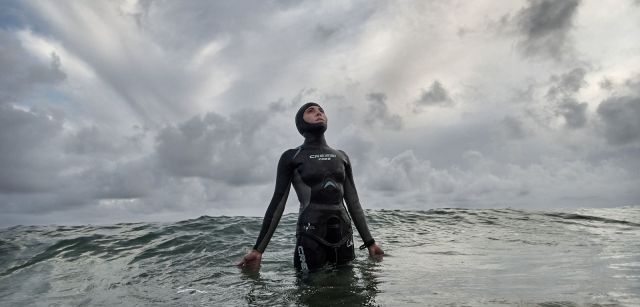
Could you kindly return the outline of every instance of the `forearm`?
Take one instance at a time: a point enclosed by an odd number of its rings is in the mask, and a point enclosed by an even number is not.
[[[361,206],[357,197],[345,198],[347,205],[348,209],[354,224],[364,243],[367,247],[375,243],[375,241],[372,236],[369,229],[364,211]]]
[[[347,164],[346,173],[346,178],[344,188],[344,198],[351,217],[366,247],[369,246],[375,243],[375,242],[369,230],[366,220],[365,214],[360,203],[359,199],[353,178],[350,164]]]
[[[285,189],[287,190],[281,195],[274,195],[268,208],[263,221],[260,233],[256,242],[253,249],[262,253],[263,253],[267,246],[275,230],[284,211],[285,205],[287,200],[289,189]]]

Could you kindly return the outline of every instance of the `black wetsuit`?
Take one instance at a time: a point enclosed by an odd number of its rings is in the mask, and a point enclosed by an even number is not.
[[[297,148],[288,150],[283,153],[278,164],[275,191],[264,218],[262,228],[254,248],[258,251],[263,252],[271,238],[284,210],[290,188],[292,183],[300,202],[300,209],[296,234],[297,238],[294,259],[296,269],[312,270],[320,267],[327,263],[341,264],[355,259],[351,225],[351,218],[367,247],[375,243],[369,231],[354,183],[349,158],[343,151],[333,149],[327,145],[323,135],[327,124],[310,125],[302,120],[302,112],[315,103],[308,103],[301,108],[296,117],[296,125],[305,138],[305,142]],[[348,213],[343,203],[344,198]]]

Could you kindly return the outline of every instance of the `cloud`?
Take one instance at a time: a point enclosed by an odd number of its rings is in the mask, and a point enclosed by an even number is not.
[[[243,111],[227,117],[212,113],[195,117],[176,126],[169,126],[157,132],[156,136],[146,131],[135,130],[131,137],[112,134],[97,125],[81,128],[78,132],[66,131],[64,118],[50,112],[18,109],[10,106],[0,106],[0,143],[12,145],[0,147],[0,165],[4,166],[0,178],[0,200],[5,206],[5,212],[15,215],[32,214],[48,214],[55,211],[75,210],[79,212],[89,208],[103,211],[107,207],[127,207],[131,215],[181,210],[206,210],[206,205],[216,202],[213,208],[236,202],[240,199],[252,199],[263,190],[255,187],[273,178],[278,157],[289,140],[285,137],[275,141],[270,133],[277,130],[270,126],[264,110]],[[246,196],[245,185],[256,189],[251,196]],[[155,140],[156,147],[150,147],[148,140]],[[236,186],[231,191],[229,185]]]
[[[449,107],[454,105],[454,103],[450,96],[449,92],[448,92],[437,79],[431,85],[428,90],[422,89],[422,93],[419,99],[415,102],[414,107],[414,112],[420,112],[422,109],[422,107],[431,106],[436,106]]]
[[[132,135],[124,137],[110,133],[111,132],[94,124],[91,126],[78,128],[78,130],[70,132],[67,136],[64,146],[65,152],[73,155],[97,157],[95,158],[116,160],[124,156],[133,156],[145,154],[146,147],[145,140],[148,136],[146,130],[138,127],[134,126]]]
[[[398,191],[406,191],[415,189],[419,189],[424,185],[424,181],[431,169],[430,163],[419,161],[412,151],[405,151],[390,159],[381,159],[376,163],[378,167],[372,172],[376,174],[368,179],[368,186],[372,189],[391,192]]]
[[[156,189],[160,187],[163,179],[160,173],[156,171],[154,165],[148,159],[141,159],[132,161],[125,161],[117,163],[99,165],[86,170],[77,176],[78,184],[81,182],[88,187],[88,194],[89,198],[98,200],[105,199],[109,200],[116,199],[136,199],[143,198],[157,192]]]
[[[517,139],[521,139],[527,136],[528,133],[525,127],[523,122],[517,118],[512,116],[505,116],[502,121],[502,124],[505,129],[506,133],[509,138]]]
[[[367,95],[367,100],[371,102],[368,105],[368,111],[365,117],[365,123],[370,126],[379,125],[384,128],[395,130],[401,130],[403,126],[402,118],[399,115],[390,113],[386,102],[387,98],[386,94],[382,93],[371,93]]]
[[[263,183],[272,178],[274,166],[281,152],[269,131],[268,127],[269,113],[261,110],[242,110],[227,118],[211,111],[203,116],[196,116],[181,124],[164,128],[159,132],[156,142],[156,148],[159,166],[172,176],[183,177],[197,177],[217,180],[236,185],[242,185]],[[268,136],[263,137],[266,131]]]
[[[589,85],[585,80],[587,73],[586,68],[578,67],[563,74],[557,75],[553,75],[550,79],[551,83],[545,96],[551,102],[555,115],[563,117],[565,126],[570,129],[577,129],[585,127],[588,121],[588,103],[584,102],[579,102],[576,98],[580,90]]]
[[[631,92],[636,94],[639,95],[640,95],[640,75],[636,75],[638,76],[635,76],[626,80],[624,84]]]
[[[608,98],[599,104],[597,112],[604,125],[604,135],[608,143],[614,145],[624,145],[634,143],[640,140],[640,97],[636,96],[621,96]]]
[[[613,83],[610,79],[606,78],[603,78],[599,84],[600,88],[604,89],[605,90],[612,90],[613,88]]]
[[[550,87],[547,93],[547,97],[553,99],[571,96],[576,93],[588,83],[585,81],[586,71],[584,68],[579,67],[575,68],[568,72],[559,76],[555,75],[551,77],[551,81],[556,83]]]
[[[354,165],[366,165],[374,157],[370,154],[375,149],[376,145],[374,141],[366,131],[360,127],[352,123],[342,130],[340,132],[336,141],[336,149],[340,149],[346,152]],[[354,172],[358,172],[358,168],[355,168]]]
[[[60,57],[55,53],[51,53],[49,63],[42,63],[30,56],[28,52],[24,49],[20,41],[11,33],[0,29],[0,67],[2,67],[2,73],[0,76],[0,104],[10,103],[14,103],[20,100],[42,86],[58,84],[66,79],[66,74],[62,71]]]
[[[14,0],[7,0],[2,2],[2,8],[0,11],[0,28],[4,29],[8,29],[19,28],[24,27],[28,25],[33,25],[32,19],[33,17],[28,10],[25,10],[25,6],[24,1]]]
[[[4,1],[0,10],[0,203],[4,204],[0,224],[29,223],[75,223],[187,218],[204,214],[262,215],[272,191],[278,155],[302,142],[292,120],[297,108],[306,101],[319,101],[328,112],[330,126],[326,136],[330,145],[346,151],[353,162],[360,196],[375,207],[424,209],[442,206],[478,207],[507,206],[530,208],[622,205],[638,201],[638,175],[629,171],[640,165],[637,106],[640,77],[629,78],[637,62],[638,42],[627,38],[637,26],[632,17],[637,8],[627,0],[611,3],[617,10],[604,10],[593,2],[557,1],[439,3],[415,0],[392,6],[377,1],[335,2],[283,1],[254,4],[201,1],[171,2],[150,0],[94,2]],[[552,61],[530,61],[548,57]]]
[[[560,114],[564,117],[566,126],[569,128],[574,129],[585,127],[587,120],[587,112],[588,104],[584,102],[580,103],[572,99],[566,99],[560,106]]]
[[[152,2],[146,7],[136,8],[141,29],[150,35],[154,42],[168,52],[179,51],[178,58],[189,57],[193,51],[206,50],[207,45],[218,42],[221,47],[203,57],[203,63],[193,70],[203,70],[201,79],[190,79],[191,83],[205,80],[210,83],[200,83],[203,92],[210,92],[211,83],[219,83],[220,90],[214,93],[216,103],[232,109],[238,101],[245,103],[263,103],[276,100],[302,88],[313,88],[326,83],[318,81],[318,75],[327,74],[326,78],[339,80],[344,76],[335,73],[333,65],[339,64],[332,57],[342,58],[346,50],[352,47],[360,38],[362,27],[377,9],[376,3],[363,1],[348,4],[326,3],[319,4],[307,1],[282,1],[253,4],[239,2],[220,4],[204,1],[191,1],[187,3],[172,3]]]
[[[6,204],[5,209],[9,212],[22,214],[27,213],[42,214],[53,211],[61,211],[99,205],[99,200],[110,199],[137,199],[149,195],[155,191],[162,179],[157,172],[149,153],[141,148],[142,136],[136,135],[130,138],[122,138],[118,135],[108,134],[101,128],[94,126],[82,129],[77,133],[70,132],[64,127],[68,123],[63,113],[35,108],[25,109],[3,104],[0,109],[0,158],[3,170],[0,174],[0,202]]]
[[[59,185],[60,178],[59,173],[64,166],[61,155],[57,149],[62,128],[63,119],[57,114],[43,110],[23,110],[10,105],[0,105],[0,156],[0,164],[2,168],[0,175],[0,193],[34,193],[50,191]]]
[[[419,207],[424,203],[429,203],[439,207],[507,207],[520,208],[535,207],[550,201],[559,206],[566,207],[631,205],[636,203],[640,197],[634,185],[640,182],[632,172],[611,163],[592,164],[580,159],[564,160],[548,157],[542,157],[539,162],[522,165],[495,160],[471,149],[462,154],[463,162],[456,167],[446,168],[433,167],[429,160],[422,159],[410,151],[404,151],[393,157],[380,159],[371,166],[365,176],[366,192],[362,193],[365,203],[372,207],[385,207],[390,201],[399,207],[412,208]],[[619,184],[621,178],[629,182]]]
[[[195,104],[193,93],[199,93],[203,82],[208,80],[209,73],[190,71],[190,60],[195,56],[182,57],[151,37],[136,22],[135,18],[124,13],[118,3],[113,2],[97,3],[90,5],[79,3],[60,3],[36,2],[30,4],[32,10],[38,13],[42,23],[48,25],[45,33],[35,32],[34,36],[55,36],[57,45],[78,62],[86,65],[91,73],[75,76],[77,82],[85,82],[98,83],[101,95],[114,97],[109,103],[117,106],[119,110],[125,109],[143,125],[150,126],[154,125],[159,126],[166,121],[179,120],[192,116],[191,111],[186,107]],[[216,83],[207,84],[208,88],[214,90],[218,84],[226,82],[221,76]]]
[[[529,6],[521,10],[516,17],[517,26],[523,37],[519,44],[519,46],[526,56],[549,56],[556,59],[561,59],[566,57],[570,52],[571,48],[569,37],[569,33],[571,29],[573,20],[580,2],[579,0],[556,1],[550,0],[529,0]]]

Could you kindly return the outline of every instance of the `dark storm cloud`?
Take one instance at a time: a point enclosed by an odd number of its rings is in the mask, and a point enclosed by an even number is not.
[[[88,194],[91,199],[135,199],[145,197],[151,194],[163,179],[161,175],[157,172],[149,159],[140,159],[142,160],[129,161],[118,163],[115,166],[107,164],[93,167],[76,177],[79,185],[85,185],[88,189]]]
[[[29,56],[27,52],[22,46],[20,41],[9,32],[0,29],[0,66],[3,70],[0,74],[0,104],[7,103],[15,103],[41,85],[56,84],[66,79],[66,74],[62,71],[60,57],[54,53],[51,53],[51,59],[48,64],[40,63],[34,58]]]
[[[391,114],[389,110],[386,102],[387,98],[386,94],[382,93],[371,93],[367,95],[367,100],[371,101],[368,105],[368,111],[365,117],[365,123],[370,126],[379,125],[384,128],[395,130],[401,130],[403,126],[402,118],[396,114]]]
[[[453,106],[453,101],[451,98],[449,93],[442,85],[437,79],[431,85],[428,90],[422,89],[422,93],[418,101],[415,102],[415,106],[414,111],[418,113],[421,109],[421,107],[428,106]]]
[[[587,72],[585,68],[579,67],[563,74],[551,76],[552,83],[547,91],[546,98],[552,103],[555,110],[555,115],[563,117],[566,127],[572,129],[582,128],[586,126],[588,119],[587,109],[589,105],[585,102],[580,102],[576,100],[575,96],[581,89],[588,85],[585,79]]]
[[[64,125],[66,121],[61,112],[31,108],[27,110],[8,105],[1,105],[0,110],[0,162],[2,168],[0,175],[0,203],[5,204],[5,211],[17,213],[41,213],[95,205],[98,199],[127,199],[144,197],[153,191],[162,178],[154,171],[153,160],[148,156],[136,159],[131,158],[139,154],[131,143],[135,141],[136,135],[130,138],[122,138],[95,127],[83,129],[77,134],[66,135]]]
[[[65,152],[68,154],[83,156],[88,156],[107,159],[117,159],[125,155],[138,154],[144,150],[143,140],[147,137],[147,131],[143,129],[134,127],[134,133],[129,136],[121,136],[115,135],[105,128],[99,128],[98,126],[92,125],[92,126],[80,128],[66,137],[64,147]]]
[[[584,102],[580,103],[573,99],[567,99],[560,105],[560,109],[559,113],[564,117],[566,125],[569,128],[575,129],[584,127],[587,122],[587,112],[588,104]]]
[[[568,72],[559,76],[552,76],[551,81],[555,83],[553,86],[551,86],[547,93],[547,97],[553,99],[561,97],[566,97],[572,95],[576,93],[582,88],[587,85],[585,80],[586,70],[583,68],[576,68]]]
[[[640,139],[640,97],[636,96],[621,96],[617,97],[612,97],[605,100],[598,106],[597,111],[604,125],[604,134],[608,143],[615,145],[624,145],[636,142]]]
[[[520,42],[520,46],[524,53],[529,56],[546,55],[559,59],[565,57],[567,52],[571,49],[569,43],[569,32],[572,26],[572,22],[580,2],[579,0],[554,1],[555,0],[529,0],[529,6],[521,10],[516,17],[517,26],[520,32],[524,37]]]
[[[71,153],[82,155],[109,155],[117,152],[113,142],[109,142],[107,135],[101,130],[95,126],[83,128],[74,134],[74,135],[67,143],[67,151]]]
[[[0,165],[2,169],[0,173],[0,193],[26,193],[50,191],[56,187],[59,179],[58,172],[62,169],[60,153],[56,149],[56,141],[62,130],[63,121],[54,113],[35,110],[27,111],[8,105],[0,105]]]
[[[228,118],[212,112],[202,116],[196,116],[179,125],[165,128],[158,133],[156,149],[159,165],[172,176],[185,177],[197,177],[217,180],[236,185],[240,185],[265,182],[271,175],[271,165],[279,158],[272,153],[273,146],[269,147],[270,140],[258,136],[266,124],[267,114],[261,110],[256,111],[245,111],[235,114]]]

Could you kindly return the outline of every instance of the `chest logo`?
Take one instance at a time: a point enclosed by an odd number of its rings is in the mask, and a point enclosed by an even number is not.
[[[313,154],[308,156],[310,157],[308,158],[312,159],[316,159],[322,161],[326,160],[330,160],[333,158],[338,157],[334,154]]]

